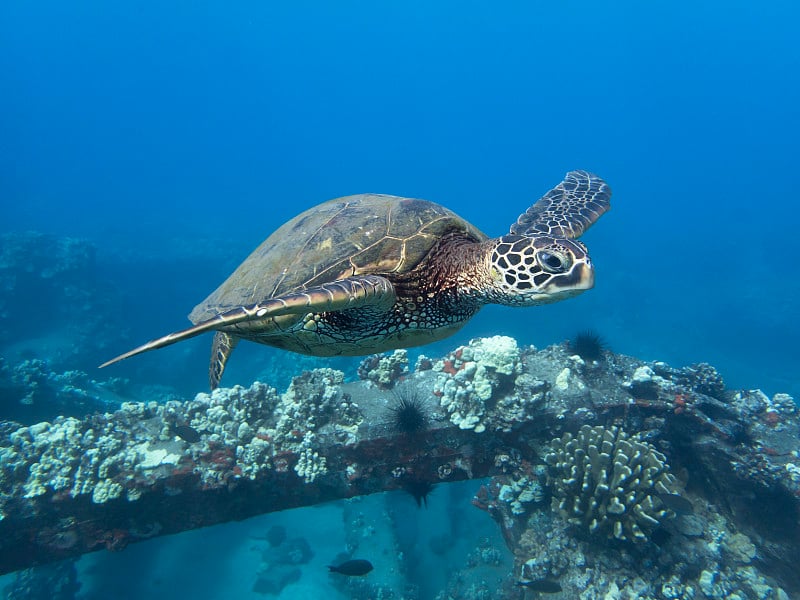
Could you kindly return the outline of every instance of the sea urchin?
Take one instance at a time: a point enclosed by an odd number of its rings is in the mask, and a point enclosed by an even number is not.
[[[411,495],[415,500],[418,508],[422,508],[423,503],[427,509],[427,500],[434,488],[435,484],[427,480],[415,478],[411,478],[403,480],[403,489]]]
[[[597,361],[603,359],[603,353],[606,348],[606,342],[594,330],[587,330],[577,334],[568,344],[570,351],[578,355],[584,360]]]
[[[409,434],[418,432],[426,428],[428,421],[428,416],[425,403],[414,390],[404,386],[395,391],[396,404],[390,408],[390,425],[396,432]]]

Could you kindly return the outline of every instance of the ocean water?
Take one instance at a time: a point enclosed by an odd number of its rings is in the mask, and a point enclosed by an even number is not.
[[[147,340],[186,326],[185,316],[273,230],[297,213],[327,199],[366,191],[423,198],[442,203],[493,237],[505,233],[520,213],[574,168],[600,174],[613,188],[612,207],[584,237],[598,272],[596,288],[572,300],[533,309],[487,307],[454,338],[414,351],[436,356],[476,336],[504,334],[543,348],[591,327],[614,351],[679,366],[705,361],[717,367],[728,386],[800,395],[797,373],[800,338],[800,279],[796,275],[797,225],[797,141],[800,137],[800,49],[795,32],[800,10],[794,2],[408,2],[176,2],[172,3],[28,2],[9,0],[0,5],[0,232],[4,237],[0,315],[0,354],[9,366],[25,360],[46,360],[54,369],[127,379],[130,394],[187,397],[206,389],[208,335],[96,372],[97,364]],[[328,365],[351,372],[358,361],[299,359],[269,348],[242,343],[226,371],[225,386],[263,379],[282,389],[288,383],[286,367]],[[82,559],[86,597],[112,597],[148,558],[134,552]],[[85,412],[85,405],[21,405],[9,397],[0,417],[29,422]],[[226,553],[247,534],[233,526],[218,533],[220,581],[244,581],[252,557],[233,564]],[[309,522],[338,520],[339,505],[281,517],[320,549]],[[173,567],[158,581],[191,580],[193,559],[181,560],[181,540],[156,542]],[[115,597],[171,598],[176,588],[168,583]],[[192,587],[194,597],[226,598],[224,590]],[[445,555],[426,555],[431,571],[446,569]],[[454,508],[464,499],[455,491],[439,495]]]

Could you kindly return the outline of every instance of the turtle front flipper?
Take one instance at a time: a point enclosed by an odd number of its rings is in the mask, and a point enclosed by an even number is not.
[[[564,238],[575,239],[579,237],[603,214],[610,208],[611,189],[600,177],[585,171],[578,170],[569,172],[561,183],[546,194],[518,218],[517,222],[510,229],[511,234],[531,236],[540,235],[550,235]]]
[[[154,340],[103,363],[100,368],[104,367],[141,353],[160,348],[191,338],[208,331],[222,331],[232,337],[247,337],[255,331],[273,329],[273,325],[264,325],[276,317],[287,315],[297,315],[371,307],[378,310],[387,310],[395,303],[396,295],[392,283],[384,277],[373,275],[351,277],[334,281],[266,300],[254,305],[233,308],[184,330],[172,333]],[[229,344],[224,358],[214,367],[215,357],[212,353],[211,382],[219,381],[233,345]]]

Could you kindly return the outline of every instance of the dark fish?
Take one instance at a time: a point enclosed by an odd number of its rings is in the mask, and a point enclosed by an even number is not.
[[[355,559],[353,560],[349,560],[337,566],[329,565],[328,567],[330,572],[334,572],[349,576],[363,576],[373,570],[373,566],[369,561],[361,559]]]
[[[662,503],[669,509],[680,515],[693,513],[693,506],[690,501],[678,494],[662,493],[658,493],[657,496]]]
[[[176,426],[174,424],[171,428],[172,433],[189,443],[194,443],[200,441],[202,435],[197,430],[187,425],[180,425]]]
[[[557,581],[546,579],[536,579],[538,580],[524,581],[517,581],[517,585],[541,593],[557,593],[562,591],[562,587]]]

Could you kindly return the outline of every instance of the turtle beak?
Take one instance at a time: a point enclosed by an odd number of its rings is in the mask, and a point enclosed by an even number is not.
[[[547,294],[562,297],[570,297],[592,288],[594,285],[594,270],[590,261],[588,259],[576,261],[568,272],[554,276],[544,291]]]
[[[588,290],[594,287],[594,270],[589,259],[576,264],[572,274],[575,278],[575,289]]]

